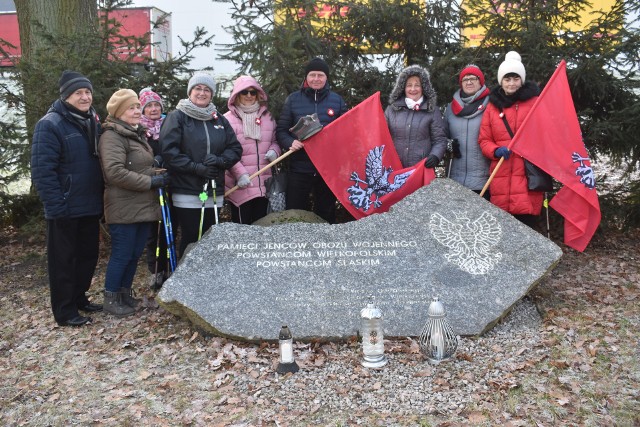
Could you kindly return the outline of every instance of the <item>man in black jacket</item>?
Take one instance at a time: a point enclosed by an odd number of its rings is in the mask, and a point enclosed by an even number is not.
[[[320,58],[314,58],[308,62],[305,68],[305,77],[301,89],[290,94],[286,100],[276,128],[276,138],[283,151],[290,150],[295,152],[290,157],[290,169],[288,174],[286,194],[286,208],[309,210],[310,204],[310,193],[314,194],[314,212],[331,224],[335,222],[336,197],[326,184],[304,150],[304,145],[288,130],[295,125],[301,117],[317,113],[321,125],[326,126],[347,111],[347,107],[342,97],[331,90],[328,83],[329,69],[328,64]]]
[[[81,316],[78,311],[93,312],[102,310],[102,305],[90,303],[86,293],[89,289],[99,255],[99,220],[103,212],[103,196],[104,184],[96,147],[100,134],[99,119],[92,106],[92,86],[90,80],[78,72],[64,71],[59,81],[60,99],[56,100],[47,113],[36,125],[34,133],[31,160],[31,176],[43,204],[47,223],[47,247],[48,269],[52,309],[55,320],[60,326],[80,326],[90,321],[90,317]]]

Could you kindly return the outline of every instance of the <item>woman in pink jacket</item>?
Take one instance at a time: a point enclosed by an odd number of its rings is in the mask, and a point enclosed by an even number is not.
[[[241,160],[225,173],[225,191],[237,185],[241,187],[226,198],[230,203],[233,223],[250,224],[267,215],[268,200],[266,196],[265,180],[271,176],[270,169],[250,180],[250,176],[279,156],[280,150],[275,138],[275,122],[267,108],[267,94],[252,76],[240,76],[235,82],[228,104],[229,111],[224,115],[232,126],[243,148]]]
[[[543,192],[529,191],[525,172],[524,159],[507,148],[512,139],[503,118],[507,121],[514,135],[522,124],[540,93],[540,88],[534,83],[526,80],[526,73],[519,54],[514,51],[508,52],[498,71],[499,86],[492,90],[487,108],[483,116],[478,141],[484,156],[491,159],[490,173],[494,170],[500,158],[505,159],[490,185],[491,202],[511,214],[516,218],[530,227],[535,228],[542,208]]]

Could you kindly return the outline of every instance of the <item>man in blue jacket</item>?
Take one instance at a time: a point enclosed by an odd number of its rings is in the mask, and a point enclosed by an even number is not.
[[[47,223],[47,256],[51,303],[55,321],[62,326],[80,326],[90,321],[90,317],[81,316],[78,311],[93,312],[102,310],[102,305],[90,303],[86,293],[89,289],[99,256],[99,220],[103,213],[103,194],[104,186],[97,148],[100,130],[98,117],[92,106],[92,85],[88,78],[77,72],[64,71],[59,81],[60,99],[56,100],[45,115],[36,125],[34,132],[31,159],[31,176],[43,204]]]
[[[295,125],[301,117],[317,113],[320,123],[325,126],[339,117],[347,111],[347,107],[342,97],[331,90],[328,83],[329,66],[322,58],[314,58],[307,63],[305,70],[305,77],[301,89],[292,93],[287,98],[276,127],[276,138],[283,151],[288,150],[295,151],[290,157],[290,169],[287,177],[286,200],[286,208],[309,210],[311,193],[314,197],[314,212],[331,224],[335,222],[336,197],[326,184],[304,150],[304,144],[288,130]]]

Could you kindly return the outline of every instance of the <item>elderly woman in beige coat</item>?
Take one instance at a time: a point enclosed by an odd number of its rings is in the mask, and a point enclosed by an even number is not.
[[[107,105],[108,116],[103,126],[103,133],[100,139],[99,150],[106,188],[104,195],[105,218],[108,225],[112,244],[111,254],[107,267],[105,283],[104,311],[117,316],[126,316],[134,313],[139,301],[133,297],[131,288],[138,261],[144,249],[151,223],[160,220],[160,207],[154,189],[168,185],[168,174],[154,167],[154,154],[145,137],[145,129],[140,125],[141,107],[137,94],[130,89],[120,89],[112,95]]]

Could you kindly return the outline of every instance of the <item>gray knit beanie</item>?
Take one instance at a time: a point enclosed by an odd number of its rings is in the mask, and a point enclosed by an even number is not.
[[[216,84],[214,78],[208,73],[201,72],[193,75],[190,79],[188,83],[187,96],[190,96],[190,93],[194,86],[199,85],[204,85],[210,88],[212,92],[212,94],[215,93]]]

